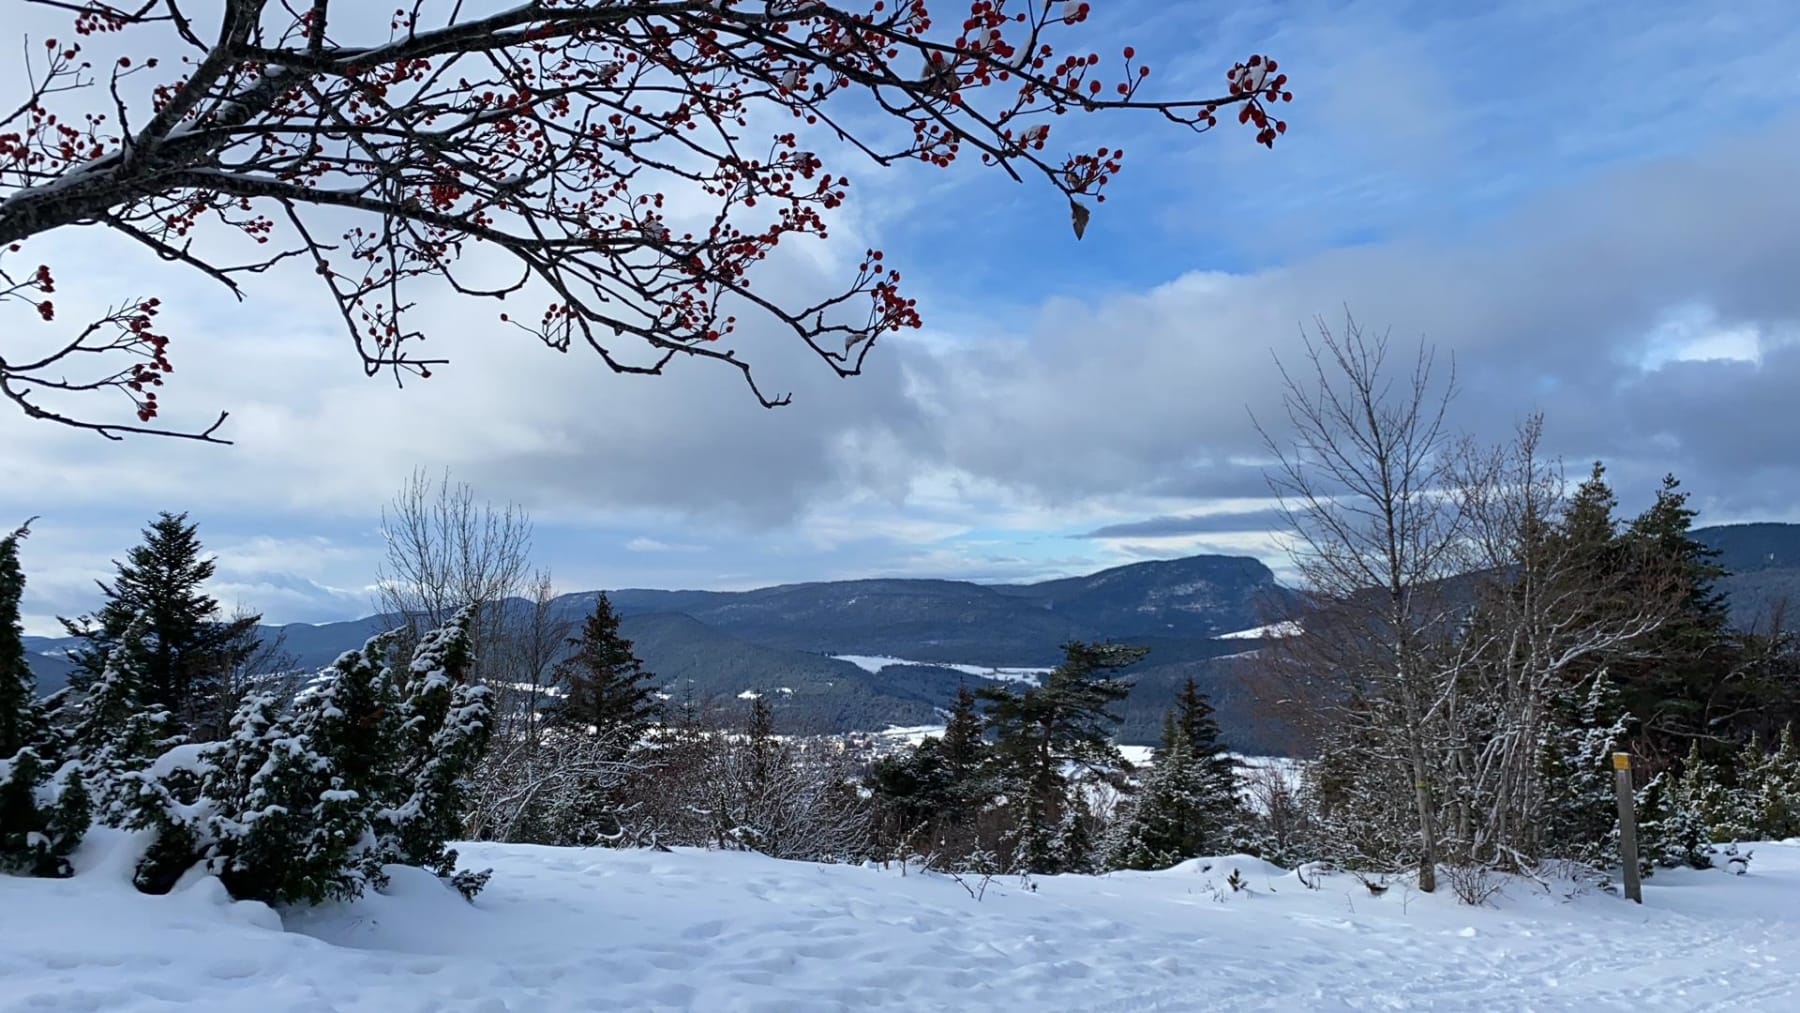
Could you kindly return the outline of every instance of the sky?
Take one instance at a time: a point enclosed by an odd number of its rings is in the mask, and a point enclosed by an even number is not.
[[[28,633],[95,605],[95,586],[158,510],[187,511],[218,560],[215,596],[284,623],[365,615],[381,555],[380,510],[415,467],[443,473],[534,518],[534,557],[567,592],[602,587],[732,588],[871,575],[1029,580],[1205,551],[1255,555],[1283,569],[1254,418],[1279,417],[1279,361],[1295,362],[1303,329],[1350,314],[1405,347],[1423,339],[1456,364],[1455,426],[1486,440],[1502,439],[1527,412],[1545,413],[1547,442],[1577,476],[1603,458],[1626,510],[1641,509],[1666,471],[1679,475],[1706,523],[1800,519],[1800,456],[1791,451],[1800,385],[1800,73],[1800,23],[1782,0],[1701,4],[1268,2],[1259,5],[1093,0],[1095,49],[1134,44],[1166,97],[1215,93],[1233,60],[1266,51],[1292,76],[1288,134],[1270,152],[1231,122],[1203,136],[1145,118],[1074,117],[1069,144],[1100,137],[1127,150],[1126,165],[1079,243],[1056,192],[975,165],[880,170],[826,147],[819,153],[854,181],[830,240],[787,252],[773,291],[800,296],[839,281],[867,245],[885,248],[926,315],[923,330],[881,338],[862,376],[844,380],[773,332],[748,330],[736,343],[768,389],[793,392],[791,407],[761,409],[733,373],[693,361],[654,378],[616,376],[594,357],[550,352],[453,298],[427,301],[421,318],[451,364],[423,383],[368,378],[322,302],[301,282],[253,278],[242,304],[93,233],[52,234],[30,244],[91,301],[155,288],[176,343],[167,422],[194,424],[228,408],[228,448],[146,438],[114,443],[0,410],[0,525],[38,515],[24,552]],[[23,324],[9,303],[0,356]]]

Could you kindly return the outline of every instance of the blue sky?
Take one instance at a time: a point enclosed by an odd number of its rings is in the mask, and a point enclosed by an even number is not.
[[[862,378],[839,382],[789,348],[747,334],[743,351],[798,402],[774,413],[753,407],[734,378],[699,367],[658,379],[617,378],[595,361],[533,349],[448,304],[431,308],[434,338],[456,361],[436,379],[404,389],[362,377],[350,351],[306,288],[266,283],[240,308],[190,280],[155,276],[182,338],[179,405],[233,409],[233,448],[102,441],[0,413],[0,519],[42,514],[26,550],[32,632],[93,604],[92,584],[158,509],[189,510],[220,557],[219,596],[282,621],[317,621],[365,612],[380,548],[378,511],[413,466],[449,470],[490,500],[518,502],[537,520],[536,556],[566,591],[602,586],[733,587],[870,574],[1029,579],[1196,551],[1254,552],[1275,564],[1249,411],[1265,417],[1278,398],[1271,354],[1292,355],[1301,324],[1351,308],[1363,323],[1454,352],[1463,389],[1456,422],[1492,439],[1531,409],[1547,412],[1549,441],[1580,471],[1595,456],[1609,460],[1628,508],[1641,504],[1664,470],[1682,475],[1708,520],[1800,520],[1791,390],[1800,379],[1800,293],[1790,274],[1800,259],[1800,24],[1787,3],[1159,3],[1096,0],[1092,37],[1103,54],[1134,43],[1166,96],[1211,93],[1234,58],[1268,51],[1293,78],[1288,135],[1268,152],[1230,122],[1202,137],[1150,121],[1072,117],[1067,143],[1100,136],[1128,150],[1127,167],[1079,244],[1055,193],[975,166],[873,172],[840,155],[854,198],[831,242],[792,261],[796,292],[869,244],[885,247],[928,314],[925,331],[883,341]],[[93,237],[71,234],[34,243],[99,293],[139,288],[152,267]]]

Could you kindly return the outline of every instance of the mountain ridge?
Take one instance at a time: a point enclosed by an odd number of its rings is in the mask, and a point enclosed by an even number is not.
[[[937,578],[872,578],[787,583],[740,591],[628,588],[606,591],[646,667],[664,680],[666,692],[730,707],[746,692],[780,692],[776,708],[795,729],[833,731],[928,723],[962,683],[988,684],[971,670],[1052,667],[1070,639],[1125,641],[1150,647],[1152,654],[1126,673],[1138,683],[1125,707],[1124,742],[1155,742],[1161,709],[1190,675],[1213,695],[1228,742],[1241,750],[1275,749],[1267,715],[1252,713],[1245,640],[1219,638],[1290,617],[1298,593],[1279,584],[1269,567],[1253,557],[1209,554],[1123,564],[1088,574],[1023,583],[983,583]],[[1720,581],[1739,626],[1766,624],[1786,599],[1800,600],[1800,524],[1761,523],[1700,528],[1693,532],[1733,573]],[[301,668],[319,669],[389,624],[381,615],[334,622],[263,627],[265,638],[281,637]],[[69,638],[25,637],[42,692],[66,683]],[[558,595],[551,607],[557,618],[576,623],[591,610],[599,590]],[[871,673],[839,656],[884,656],[907,661]]]

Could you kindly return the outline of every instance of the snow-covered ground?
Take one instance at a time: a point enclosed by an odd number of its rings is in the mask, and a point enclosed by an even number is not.
[[[1219,635],[1216,639],[1265,639],[1298,636],[1302,631],[1300,624],[1293,621],[1284,621],[1273,624]]]
[[[1020,682],[1034,685],[1038,684],[1043,675],[1051,671],[1048,667],[1039,668],[1025,667],[996,667],[950,663],[917,661],[885,656],[851,655],[834,655],[832,659],[847,661],[872,674],[878,674],[886,668],[893,666],[927,666],[952,670],[965,674],[998,681]]]
[[[1800,1010],[1800,846],[1758,845],[1748,877],[1716,872],[1660,872],[1646,883],[1644,906],[1565,884],[1511,884],[1495,908],[1474,909],[1397,887],[1376,898],[1349,875],[1324,876],[1317,891],[1253,859],[1197,860],[1167,872],[1040,878],[1033,892],[1011,879],[992,882],[979,902],[954,880],[898,870],[779,862],[752,854],[586,850],[468,844],[465,859],[496,870],[491,886],[470,906],[427,874],[399,870],[390,894],[282,917],[262,905],[229,903],[215,879],[196,879],[165,898],[137,895],[124,882],[131,855],[125,836],[103,831],[80,856],[81,875],[63,882],[0,877],[0,1010],[401,1011],[867,1010],[1198,1011],[1225,1010]],[[1231,868],[1242,872],[1247,892],[1224,885]]]

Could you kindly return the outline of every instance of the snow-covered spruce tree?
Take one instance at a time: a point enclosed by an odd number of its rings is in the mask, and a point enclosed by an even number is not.
[[[1751,840],[1756,834],[1741,794],[1725,783],[1724,772],[1719,765],[1704,758],[1699,743],[1695,742],[1691,746],[1674,789],[1684,806],[1694,812],[1706,829],[1708,842]]]
[[[214,853],[221,877],[234,896],[280,903],[309,903],[359,896],[365,888],[384,884],[381,867],[388,858],[377,845],[373,825],[378,805],[400,793],[398,707],[389,660],[393,636],[387,633],[371,639],[360,652],[347,652],[298,696],[287,716],[278,717],[271,698],[259,696],[245,701],[233,719],[226,752],[214,765],[209,791],[231,801],[214,821]]]
[[[1646,583],[1678,583],[1680,604],[1636,663],[1624,662],[1614,668],[1626,706],[1642,719],[1631,731],[1631,752],[1665,764],[1678,763],[1686,745],[1717,733],[1721,719],[1734,710],[1754,709],[1758,703],[1737,698],[1734,685],[1721,685],[1716,674],[1730,637],[1725,596],[1715,582],[1727,572],[1713,561],[1718,554],[1692,536],[1692,523],[1698,512],[1687,505],[1688,494],[1673,475],[1666,475],[1651,506],[1629,523],[1622,537]]]
[[[490,688],[468,681],[471,658],[469,632],[475,609],[463,608],[448,623],[424,636],[415,653],[401,689],[398,778],[407,795],[376,815],[381,853],[395,863],[425,867],[446,878],[455,874],[456,852],[445,845],[459,834],[466,805],[468,779],[488,745],[493,726]]]
[[[1660,771],[1642,788],[1637,790],[1635,802],[1638,833],[1640,873],[1649,877],[1657,867],[1672,868],[1683,866],[1699,869],[1712,867],[1710,833],[1700,813],[1683,792],[1678,779]],[[1608,847],[1617,855],[1618,841],[1616,824]]]
[[[137,817],[136,800],[142,785],[139,775],[161,754],[182,742],[168,710],[151,702],[145,680],[146,659],[152,648],[145,642],[149,629],[149,622],[141,616],[127,623],[118,639],[105,647],[100,675],[72,703],[74,722],[67,739],[72,758],[79,763],[84,788],[92,802],[95,820],[113,826],[130,826]]]
[[[1603,671],[1592,677],[1587,692],[1580,697],[1572,714],[1561,718],[1551,731],[1543,752],[1546,818],[1543,830],[1547,856],[1593,865],[1604,864],[1616,856],[1616,793],[1611,756],[1624,736],[1629,717],[1618,708],[1616,689]]]
[[[354,897],[385,884],[384,865],[426,866],[471,897],[487,875],[454,871],[455,854],[444,846],[459,829],[465,778],[479,758],[491,721],[485,688],[461,681],[466,661],[466,611],[449,625],[425,636],[402,684],[390,663],[393,635],[373,637],[360,652],[347,652],[299,695],[285,715],[271,695],[252,695],[237,709],[224,741],[166,752],[141,781],[137,824],[159,831],[138,877],[141,889],[164,888],[196,861],[206,860],[235,897],[275,903],[308,903]]]
[[[29,533],[29,522],[0,539],[0,758],[6,758],[36,743],[43,734],[45,718],[36,700],[36,684],[24,646],[21,609],[25,580],[19,558],[19,544]]]
[[[71,777],[72,771],[58,772],[61,749],[36,698],[36,682],[27,662],[20,612],[25,580],[19,558],[18,545],[28,534],[29,522],[0,540],[0,872],[57,877],[69,875],[68,857],[79,843],[88,825],[87,801],[78,778]]]
[[[1776,750],[1766,753],[1754,737],[1746,747],[1739,761],[1739,799],[1757,839],[1781,840],[1800,835],[1800,746],[1791,723],[1782,728]]]
[[[1241,792],[1240,764],[1226,750],[1209,696],[1201,690],[1190,675],[1176,700],[1174,719],[1189,740],[1191,754],[1205,774],[1205,793],[1200,807],[1211,829],[1209,839],[1202,843],[1207,850],[1221,851],[1242,843],[1247,819]]]
[[[1336,722],[1327,729],[1325,748],[1303,774],[1304,795],[1311,802],[1318,829],[1316,858],[1330,860],[1348,868],[1395,873],[1418,862],[1417,813],[1394,802],[1412,795],[1405,768],[1394,761],[1386,746],[1391,733],[1381,728],[1383,708],[1371,706],[1353,694],[1339,709]]]
[[[1104,863],[1108,869],[1163,869],[1203,853],[1222,839],[1221,828],[1212,822],[1216,815],[1215,778],[1200,759],[1195,758],[1186,727],[1171,713],[1165,716],[1162,745],[1136,796],[1119,815],[1108,838]]]
[[[942,737],[926,737],[917,744],[874,762],[866,779],[875,799],[876,847],[879,854],[910,861],[918,860],[940,870],[974,871],[971,861],[983,849],[980,834],[982,809],[995,792],[985,761],[989,748],[983,737],[983,723],[974,691],[965,685],[960,687],[948,713]]]
[[[957,806],[955,797],[956,781],[945,755],[946,751],[939,737],[925,737],[916,745],[874,760],[864,780],[873,794],[875,806],[875,847],[882,858],[908,861],[918,859],[941,868],[954,865],[955,858],[940,855],[942,837]]]

